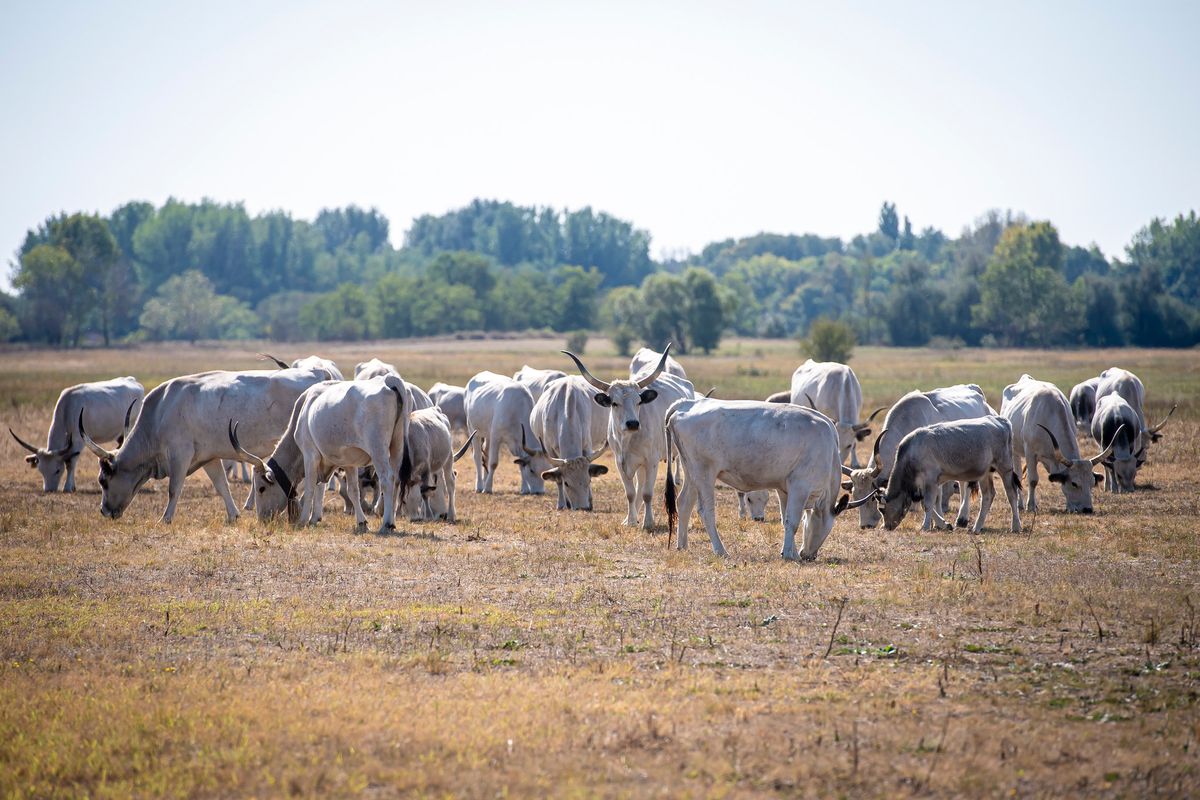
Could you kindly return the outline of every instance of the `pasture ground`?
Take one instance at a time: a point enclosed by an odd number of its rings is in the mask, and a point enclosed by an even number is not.
[[[714,558],[697,519],[688,552],[667,551],[660,479],[655,532],[621,527],[625,499],[614,472],[597,481],[595,514],[555,512],[552,497],[518,497],[515,466],[503,461],[496,496],[475,495],[469,458],[459,464],[459,524],[404,524],[399,536],[356,535],[331,498],[323,526],[301,531],[244,517],[231,527],[203,472],[191,478],[174,525],[159,525],[166,482],[141,495],[117,523],[100,517],[95,458],[83,456],[77,494],[46,496],[11,438],[0,449],[0,796],[659,796],[1195,796],[1200,793],[1200,659],[1197,502],[1200,497],[1200,358],[1195,351],[936,351],[859,349],[853,360],[870,408],[892,402],[910,388],[978,382],[998,408],[1001,388],[1027,371],[1065,388],[1113,363],[1134,369],[1146,382],[1151,419],[1180,406],[1130,495],[1100,495],[1094,517],[1067,516],[1058,489],[1043,479],[1042,510],[1019,536],[1007,533],[1001,493],[985,534],[919,533],[914,515],[896,532],[858,530],[856,513],[842,516],[814,564],[783,563],[778,508],[764,524],[738,520],[732,491],[720,493],[719,524],[730,558]],[[148,385],[203,368],[255,368],[254,345],[155,347],[80,352],[0,352],[1,420],[29,440],[42,441],[57,392],[70,383],[132,373]],[[461,384],[477,370],[568,366],[557,340],[270,346],[281,358],[321,351],[345,366],[377,354],[424,387],[439,379]],[[800,358],[791,343],[733,340],[712,356],[681,358],[700,391],[716,384],[718,397],[761,397],[785,387]],[[619,375],[627,363],[594,339],[585,361],[598,376]]]

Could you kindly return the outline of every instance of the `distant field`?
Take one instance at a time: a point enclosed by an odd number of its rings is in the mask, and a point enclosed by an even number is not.
[[[1058,487],[1042,482],[1042,511],[1012,536],[995,508],[984,535],[919,533],[913,516],[896,532],[860,531],[853,513],[840,518],[815,563],[783,563],[778,508],[764,524],[738,520],[732,491],[720,491],[718,523],[731,557],[715,559],[696,519],[688,552],[667,551],[664,513],[654,534],[620,526],[625,499],[614,471],[597,481],[595,514],[555,512],[553,497],[518,497],[516,468],[502,460],[495,496],[474,495],[469,458],[459,463],[458,525],[403,523],[400,536],[357,535],[331,499],[323,526],[300,531],[244,518],[231,527],[204,473],[192,477],[172,527],[156,523],[166,500],[165,482],[142,494],[118,522],[100,517],[95,458],[83,456],[75,496],[46,496],[11,438],[0,447],[0,797],[241,796],[751,795],[812,796],[1197,796],[1200,792],[1200,536],[1200,355],[1195,351],[941,351],[862,348],[853,359],[869,411],[913,389],[973,381],[998,408],[1001,388],[1026,372],[1068,388],[1110,364],[1125,366],[1143,377],[1152,421],[1180,405],[1130,495],[1098,495],[1095,517],[1066,516]],[[0,351],[0,421],[31,441],[42,441],[56,395],[66,384],[133,373],[149,387],[175,375],[215,368],[256,368],[256,349],[288,359],[318,351],[346,368],[377,354],[417,384],[461,383],[482,368],[510,374],[522,365],[568,368],[557,339],[335,345],[153,346],[109,351]],[[731,340],[711,357],[680,356],[696,386],[722,398],[761,397],[785,388],[800,358],[793,342]],[[594,339],[584,360],[602,378],[628,369],[606,342]]]

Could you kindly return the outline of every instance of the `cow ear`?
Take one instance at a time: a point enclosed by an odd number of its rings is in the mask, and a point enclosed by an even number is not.
[[[606,466],[599,464],[591,464],[589,467],[589,476],[594,477],[606,474],[609,470]]]
[[[869,437],[872,432],[870,428],[864,428],[855,432],[856,440],[858,441],[862,441]]]
[[[640,394],[640,404],[646,404],[651,402],[657,398],[658,394],[657,390],[651,389],[645,389]]]
[[[595,403],[603,407],[608,407],[612,406],[612,401],[610,396],[605,393],[598,393],[592,396]]]
[[[33,454],[25,456],[25,461],[32,467],[36,468],[38,464],[38,456]]]
[[[1048,479],[1052,482],[1061,484],[1066,482],[1067,478],[1068,477],[1066,473],[1057,472],[1048,474]]]
[[[849,491],[853,489],[853,482],[849,480],[841,482],[841,489]]]
[[[1098,485],[1103,481],[1104,477],[1102,473],[1093,473],[1094,482]]]
[[[525,466],[530,463],[530,459],[522,457],[518,457],[513,459],[513,463],[521,466]]]
[[[544,480],[558,482],[561,480],[561,471],[557,468],[552,468],[552,469],[541,472],[541,478]]]

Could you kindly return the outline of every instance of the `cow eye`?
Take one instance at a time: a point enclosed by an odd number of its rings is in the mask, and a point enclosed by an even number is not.
[[[259,486],[258,489],[258,493],[260,493],[260,494],[265,492],[265,486]]]

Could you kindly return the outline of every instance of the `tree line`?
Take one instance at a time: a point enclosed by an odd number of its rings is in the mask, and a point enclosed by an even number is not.
[[[851,327],[859,343],[917,346],[937,344],[1028,346],[1191,346],[1200,341],[1200,226],[1194,210],[1170,220],[1154,219],[1133,238],[1122,258],[1108,258],[1096,248],[1064,244],[1051,223],[991,210],[954,238],[930,226],[917,231],[892,203],[883,203],[874,230],[847,241],[834,237],[766,233],[712,243],[691,257],[654,262],[649,255],[650,235],[628,222],[588,208],[568,212],[480,200],[444,215],[418,217],[397,249],[391,244],[389,221],[375,209],[326,209],[307,222],[279,210],[251,216],[241,204],[168,202],[159,207],[140,202],[126,203],[107,216],[79,213],[53,215],[27,234],[11,265],[15,295],[0,295],[0,339],[66,345],[151,339],[269,338],[282,341],[398,338],[470,331],[606,330],[622,351],[642,342],[710,351],[726,333],[772,337],[803,337],[817,320],[837,320]]]

